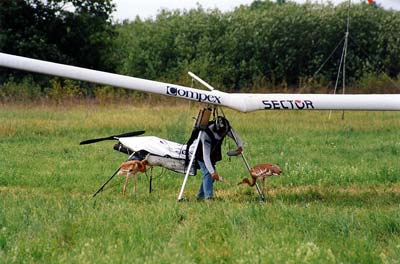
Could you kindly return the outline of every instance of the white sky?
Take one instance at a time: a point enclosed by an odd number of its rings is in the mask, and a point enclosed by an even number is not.
[[[195,8],[197,3],[200,3],[203,8],[217,8],[223,11],[229,11],[242,4],[249,4],[253,2],[253,0],[147,0],[143,1],[133,0],[114,0],[117,10],[113,15],[114,19],[121,21],[125,19],[133,20],[138,15],[142,18],[154,17],[160,10],[164,8],[172,10],[175,9],[188,9]],[[400,11],[400,0],[376,0],[374,1],[385,8],[392,8]],[[330,0],[334,3],[349,2],[346,0]],[[291,0],[296,2],[303,3],[308,0]],[[312,2],[327,2],[327,0],[312,0]],[[354,2],[367,1],[365,0],[351,0]]]

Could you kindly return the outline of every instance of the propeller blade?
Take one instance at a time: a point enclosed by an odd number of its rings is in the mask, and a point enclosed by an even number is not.
[[[80,142],[80,145],[84,145],[98,142],[106,140],[111,140],[120,138],[125,137],[131,137],[141,135],[145,133],[145,131],[134,131],[132,132],[125,133],[123,134],[115,135],[107,137],[101,138],[91,139]]]

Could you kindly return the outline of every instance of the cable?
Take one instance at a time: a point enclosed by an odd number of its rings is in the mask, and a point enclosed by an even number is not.
[[[334,54],[345,38],[346,37],[343,37],[332,52],[329,56],[323,63],[317,71],[313,74],[313,79],[325,65]]]

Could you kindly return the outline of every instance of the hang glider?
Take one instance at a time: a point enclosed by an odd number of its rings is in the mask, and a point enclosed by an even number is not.
[[[0,66],[32,72],[89,82],[157,94],[205,103],[217,106],[223,106],[243,112],[250,112],[258,110],[400,110],[400,94],[348,94],[344,95],[320,94],[282,94],[228,93],[212,89],[209,91],[187,87],[179,85],[143,79],[105,72],[61,64],[2,53],[0,53]]]

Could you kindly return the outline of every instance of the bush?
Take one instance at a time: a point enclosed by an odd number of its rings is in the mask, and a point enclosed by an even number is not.
[[[42,95],[41,89],[38,85],[33,82],[31,78],[24,78],[21,82],[17,82],[11,77],[8,81],[1,85],[0,86],[0,100],[5,101],[18,101],[22,102],[27,101],[38,100]]]
[[[383,93],[400,93],[400,83],[399,79],[391,79],[387,74],[383,73],[379,74],[371,73],[365,73],[358,81],[353,89],[361,93],[369,93],[367,94],[376,93],[378,94]]]
[[[316,78],[329,82],[335,82],[343,46],[338,45],[345,35],[348,10],[348,4],[343,4],[338,6],[306,3],[301,5],[291,2],[279,4],[268,1],[255,1],[252,5],[240,7],[231,12],[222,13],[217,10],[205,10],[200,7],[187,11],[163,11],[153,20],[136,20],[118,25],[119,36],[115,41],[115,45],[120,47],[114,56],[119,56],[121,64],[118,69],[120,73],[149,79],[168,80],[172,82],[182,82],[184,76],[190,70],[221,90],[261,89],[265,85],[282,86],[292,90],[300,82],[313,76],[323,63],[328,60]],[[394,78],[400,71],[400,12],[375,7],[362,3],[352,5],[350,12],[350,36],[346,68],[349,84],[355,83],[367,72],[383,72]],[[334,50],[339,46],[328,61],[329,56]]]

